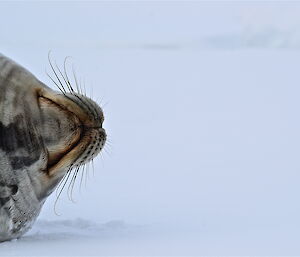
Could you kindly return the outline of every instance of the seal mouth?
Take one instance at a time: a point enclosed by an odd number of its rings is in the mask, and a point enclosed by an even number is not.
[[[38,94],[38,101],[42,111],[47,112],[46,114],[50,123],[53,124],[55,119],[57,125],[56,132],[50,138],[45,135],[43,137],[48,154],[47,171],[48,175],[52,176],[60,170],[82,165],[91,159],[101,150],[104,145],[106,138],[105,130],[101,127],[104,119],[103,113],[100,107],[95,112],[96,115],[92,115],[90,110],[82,105],[83,101],[80,103],[76,100],[85,98],[86,101],[93,101],[81,95],[76,95],[77,98],[74,99],[74,95],[62,94],[50,92],[47,90],[41,90]],[[46,130],[48,125],[46,121],[45,130]],[[50,135],[46,131],[45,134]]]
[[[72,124],[72,128],[69,130],[74,130],[70,137],[65,140],[61,143],[57,143],[53,145],[46,147],[48,153],[48,157],[47,170],[48,172],[52,170],[70,151],[76,147],[80,141],[82,137],[82,128],[83,126],[77,116],[64,107],[64,106],[57,103],[50,99],[40,95],[39,100],[40,108],[44,109],[48,108],[55,109],[63,114],[63,116],[69,120],[70,124]],[[47,142],[48,140],[44,140]]]

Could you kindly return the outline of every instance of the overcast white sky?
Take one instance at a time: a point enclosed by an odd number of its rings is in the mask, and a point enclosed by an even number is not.
[[[236,1],[228,2],[164,1],[116,1],[94,2],[66,2],[61,3],[55,2],[1,2],[1,44],[6,45],[17,45],[21,43],[38,47],[59,47],[104,45],[109,46],[134,46],[144,44],[189,44],[209,36],[223,36],[227,35],[236,36],[247,33],[249,37],[253,34],[267,32],[271,30],[281,34],[287,41],[299,39],[299,33],[297,29],[300,23],[299,17],[300,3],[284,1],[256,2]]]

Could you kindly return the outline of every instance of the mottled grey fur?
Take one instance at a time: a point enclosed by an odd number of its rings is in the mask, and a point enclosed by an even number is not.
[[[41,190],[34,190],[41,188],[37,175],[42,167],[46,165],[46,153],[44,149],[43,144],[36,131],[36,124],[40,121],[30,114],[36,112],[37,106],[35,91],[31,90],[41,83],[32,74],[1,54],[0,56],[0,241],[8,240],[13,238],[17,238],[27,231],[38,215],[44,202]],[[36,187],[31,185],[36,183]]]

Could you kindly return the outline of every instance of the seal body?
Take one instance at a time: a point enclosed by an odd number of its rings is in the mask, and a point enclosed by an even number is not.
[[[73,168],[79,167],[94,157],[102,148],[106,139],[106,132],[102,129],[103,115],[101,108],[93,101],[77,93],[59,92],[54,91],[40,81],[28,71],[8,58],[0,54],[0,242],[20,237],[29,229],[39,214],[46,199],[53,191],[62,178]]]

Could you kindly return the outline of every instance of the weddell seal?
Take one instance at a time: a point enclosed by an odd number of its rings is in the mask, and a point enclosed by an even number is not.
[[[20,237],[29,229],[37,217],[46,199],[61,182],[68,180],[70,176],[73,184],[80,167],[94,158],[102,149],[106,141],[106,133],[102,126],[104,120],[103,111],[94,101],[82,94],[80,89],[74,90],[66,72],[55,69],[50,61],[50,64],[56,79],[53,81],[61,91],[54,91],[41,82],[28,71],[8,58],[0,54],[0,242]]]

